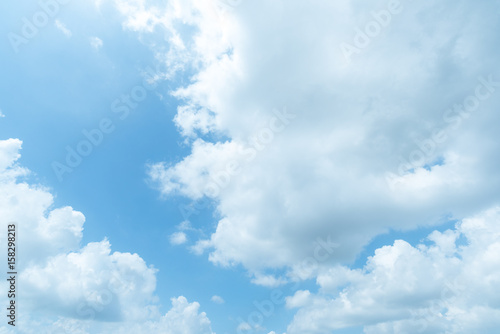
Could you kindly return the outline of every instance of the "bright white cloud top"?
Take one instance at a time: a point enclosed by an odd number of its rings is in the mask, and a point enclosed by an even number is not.
[[[215,222],[207,222],[211,232],[192,227],[188,216],[164,241],[178,249],[186,248],[220,267],[243,268],[250,282],[275,292],[286,285],[315,281],[315,288],[300,288],[283,297],[286,310],[295,312],[285,326],[288,334],[322,334],[355,327],[367,334],[404,333],[495,333],[500,326],[500,180],[498,168],[500,161],[500,73],[498,66],[500,7],[497,2],[375,0],[368,3],[351,0],[327,1],[171,0],[164,2],[141,0],[99,0],[96,7],[110,6],[121,15],[123,29],[149,47],[163,71],[154,74],[154,81],[172,82],[168,93],[180,102],[172,119],[188,151],[184,156],[144,161],[148,180],[166,200],[181,197],[197,202],[213,202]],[[157,271],[137,254],[112,251],[109,239],[81,245],[85,216],[69,207],[55,208],[49,189],[22,181],[29,171],[18,164],[21,140],[0,140],[0,215],[7,221],[17,221],[27,246],[20,255],[25,264],[21,271],[26,309],[32,309],[33,316],[24,320],[29,333],[41,323],[49,329],[86,333],[213,333],[210,321],[198,302],[190,302],[183,296],[171,299],[172,307],[162,315],[155,292]],[[413,231],[424,228],[434,230],[426,239],[416,243],[398,239],[374,250],[360,269],[352,265],[378,235],[396,231]],[[260,318],[248,316],[232,326],[237,333],[275,333],[262,325],[270,315],[259,309]],[[210,292],[212,304],[229,305],[229,291],[223,298]],[[86,37],[95,50],[106,51],[100,37]],[[58,20],[55,25],[68,37],[73,34]],[[40,304],[46,305],[46,315],[39,314]],[[442,227],[456,221],[452,229]],[[278,302],[267,305],[276,310]]]

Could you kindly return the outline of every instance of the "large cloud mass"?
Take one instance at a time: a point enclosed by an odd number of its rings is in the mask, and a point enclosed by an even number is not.
[[[175,120],[180,131],[192,144],[192,153],[179,162],[161,162],[150,167],[150,175],[164,194],[180,194],[197,200],[204,195],[214,199],[221,219],[209,240],[202,241],[198,248],[210,248],[210,260],[220,264],[241,263],[255,274],[269,267],[291,266],[312,253],[317,236],[330,235],[339,247],[330,260],[334,262],[350,262],[375,235],[389,229],[407,229],[444,222],[451,218],[463,218],[498,201],[499,178],[497,168],[499,150],[495,125],[499,122],[500,92],[500,74],[496,71],[499,22],[497,18],[498,6],[495,2],[477,4],[465,1],[374,1],[367,5],[357,1],[243,1],[235,7],[211,1],[170,1],[165,11],[150,12],[143,1],[127,25],[142,32],[163,28],[170,39],[175,41],[161,59],[194,72],[191,83],[176,90],[173,94],[183,101]],[[141,10],[155,16],[155,20],[139,21]]]
[[[289,1],[171,0],[166,4],[144,0],[114,0],[117,9],[125,16],[124,28],[139,32],[146,42],[157,39],[150,44],[158,59],[168,69],[153,79],[174,79],[181,72],[191,77],[171,93],[181,101],[174,121],[192,152],[180,161],[159,161],[149,167],[149,175],[163,195],[181,195],[200,202],[205,196],[216,202],[217,225],[212,235],[192,248],[198,253],[208,249],[210,261],[222,265],[241,264],[254,275],[253,282],[273,287],[290,279],[315,277],[320,291],[300,290],[286,300],[289,308],[299,308],[288,333],[325,333],[349,326],[364,326],[365,333],[488,333],[500,326],[498,287],[499,215],[499,148],[500,73],[498,69],[499,4],[495,1],[476,3],[464,0],[398,1]],[[0,175],[5,206],[0,208],[9,220],[19,221],[21,232],[33,241],[33,261],[22,273],[30,299],[46,299],[46,289],[55,289],[49,310],[79,308],[80,315],[54,323],[69,328],[106,300],[106,310],[95,317],[139,319],[133,325],[121,327],[121,331],[211,333],[209,321],[197,303],[189,303],[182,297],[172,300],[173,308],[164,316],[159,315],[154,304],[154,270],[135,254],[112,253],[106,240],[79,248],[84,216],[70,208],[48,210],[53,201],[47,190],[15,181],[28,171],[12,164],[18,158],[19,140],[0,141]],[[363,269],[353,270],[346,267],[376,235],[391,230],[409,230],[454,220],[460,220],[455,229],[430,234],[428,243],[413,246],[401,239],[376,251]],[[316,270],[294,277],[302,260],[318,256],[318,245],[326,239],[334,249]],[[58,284],[53,268],[66,268],[81,278],[78,284]],[[107,295],[97,292],[109,280],[121,283]],[[267,269],[288,268],[288,276],[272,277]],[[136,300],[142,307],[132,308],[128,300]],[[53,277],[56,282],[43,281],[42,277]]]

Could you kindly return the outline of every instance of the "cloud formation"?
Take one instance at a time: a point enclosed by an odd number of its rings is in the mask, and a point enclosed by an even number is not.
[[[68,29],[66,25],[60,21],[56,19],[54,23],[57,29],[59,29],[66,37],[70,37],[72,36],[72,32]]]
[[[353,270],[343,266],[331,268],[318,275],[317,280],[321,292],[312,295],[309,291],[299,291],[287,299],[287,307],[300,309],[288,329],[287,333],[327,333],[340,328],[365,325],[365,333],[493,333],[500,327],[500,297],[496,288],[500,282],[500,260],[497,255],[500,250],[500,207],[495,207],[458,223],[455,228],[442,232],[435,231],[429,235],[426,243],[413,246],[402,240],[396,240],[393,245],[377,249],[363,269]]]
[[[183,101],[174,120],[181,131],[191,142],[191,154],[179,162],[159,162],[150,168],[150,175],[164,194],[179,194],[196,200],[206,195],[216,201],[220,222],[210,238],[201,242],[210,249],[210,260],[221,265],[241,263],[254,273],[268,268],[290,267],[313,252],[315,238],[330,234],[340,246],[330,263],[350,262],[374,236],[390,229],[414,229],[473,214],[498,200],[497,162],[499,153],[494,124],[499,119],[500,78],[495,65],[496,20],[492,4],[419,3],[400,1],[398,14],[370,44],[348,62],[339,45],[354,42],[360,29],[374,20],[373,12],[382,15],[389,5],[384,1],[371,2],[369,6],[346,0],[333,3],[263,2],[243,2],[236,8],[221,7],[218,2],[172,1],[164,11],[141,2],[128,16],[127,27],[145,34],[156,29],[177,40],[163,56],[166,62],[196,69],[190,84],[179,88],[172,94]],[[286,110],[292,117],[279,125],[282,131],[270,133],[270,121],[276,116],[274,110]],[[233,175],[227,170],[235,160],[239,171]],[[482,31],[481,39],[474,38],[476,31]],[[218,181],[217,191],[209,187]]]
[[[185,233],[181,231],[182,232],[177,232],[173,233],[170,237],[170,243],[173,245],[179,245],[183,244],[187,242],[187,237]]]
[[[211,297],[211,301],[217,304],[223,304],[225,302],[223,298],[217,295],[215,295]]]
[[[16,139],[0,140],[0,212],[3,226],[14,222],[17,226],[17,241],[21,250],[17,254],[18,271],[22,289],[18,302],[22,306],[23,316],[19,317],[17,326],[25,333],[90,333],[105,332],[136,333],[180,333],[181,329],[187,328],[186,333],[211,333],[210,322],[205,313],[198,310],[200,306],[197,302],[190,303],[182,296],[172,299],[172,308],[164,315],[160,315],[158,299],[155,295],[156,281],[156,268],[148,266],[138,254],[113,252],[107,239],[81,246],[85,216],[71,207],[54,208],[54,198],[44,186],[28,184],[25,179],[30,172],[18,163],[22,141]],[[0,243],[5,245],[6,233],[0,235]],[[6,291],[7,282],[0,282],[1,291]],[[6,306],[8,296],[2,295],[0,299]],[[10,333],[3,323],[0,332]]]
[[[103,45],[103,41],[98,37],[91,37],[89,38],[90,44],[95,50],[99,50]]]
[[[316,270],[303,277],[316,279],[320,292],[300,290],[286,300],[288,307],[299,309],[288,333],[324,333],[351,326],[363,326],[366,333],[434,332],[463,333],[489,333],[498,328],[498,295],[493,288],[498,282],[498,224],[500,143],[496,124],[500,122],[500,73],[497,69],[498,39],[498,6],[492,2],[476,3],[461,1],[373,1],[368,4],[349,0],[331,2],[265,1],[241,1],[234,6],[222,1],[172,0],[164,7],[145,1],[116,1],[125,19],[124,26],[141,34],[161,33],[167,45],[151,44],[159,60],[169,68],[162,77],[167,78],[184,69],[191,80],[171,92],[181,103],[173,120],[192,151],[180,161],[160,161],[150,166],[149,175],[163,195],[181,195],[197,201],[207,197],[216,203],[217,226],[210,237],[199,241],[193,248],[197,254],[208,250],[210,261],[223,266],[241,264],[253,274],[253,283],[273,287],[292,277],[301,261],[314,256],[318,237],[329,236],[338,247]],[[426,244],[413,246],[401,239],[377,250],[362,270],[352,270],[347,266],[376,235],[392,230],[409,230],[441,224],[454,219],[461,221],[453,230],[431,233]],[[268,269],[287,268],[289,274],[279,278],[264,274]],[[242,322],[240,331],[253,328]]]

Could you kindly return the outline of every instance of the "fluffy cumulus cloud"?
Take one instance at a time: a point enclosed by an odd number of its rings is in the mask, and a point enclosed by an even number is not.
[[[171,92],[182,102],[173,120],[191,147],[191,153],[180,161],[162,161],[150,166],[149,175],[164,195],[182,195],[198,201],[206,197],[216,202],[218,224],[209,239],[200,240],[193,249],[198,253],[208,250],[210,261],[222,265],[241,264],[254,274],[254,283],[269,286],[279,286],[286,277],[272,278],[265,270],[288,267],[291,279],[303,259],[322,257],[323,266],[301,277],[316,277],[322,292],[301,291],[289,298],[289,306],[300,309],[289,329],[291,333],[324,333],[342,327],[365,325],[368,333],[396,333],[415,330],[452,333],[485,332],[497,325],[498,294],[491,290],[496,281],[495,262],[497,208],[465,221],[454,230],[430,235],[433,245],[413,247],[402,240],[378,250],[362,271],[344,268],[375,235],[392,229],[407,230],[467,218],[498,204],[500,180],[498,170],[500,143],[496,126],[500,120],[500,73],[497,66],[498,42],[498,5],[494,2],[475,3],[464,1],[353,1],[230,1],[172,0],[165,6],[144,0],[116,0],[126,19],[124,26],[145,35],[160,33],[168,45],[151,44],[159,60],[168,66],[164,79],[183,69],[192,74],[189,83]],[[319,256],[320,237],[337,246],[333,252]],[[474,293],[462,287],[472,285]]]
[[[317,237],[328,235],[340,246],[328,261],[332,263],[351,261],[376,234],[392,229],[408,229],[440,223],[451,218],[460,219],[498,201],[498,144],[495,124],[499,121],[500,79],[496,64],[498,22],[495,3],[387,1],[373,1],[369,5],[356,1],[314,2],[286,1],[244,1],[232,4],[221,1],[173,1],[163,10],[142,0],[128,16],[127,26],[144,34],[162,30],[171,41],[159,60],[195,71],[191,82],[172,93],[182,101],[174,120],[191,145],[191,153],[181,161],[158,162],[150,167],[150,175],[164,194],[179,194],[197,200],[207,196],[215,201],[220,220],[212,236],[198,247],[209,249],[211,261],[224,265],[241,263],[252,272],[261,273],[265,268],[290,267],[305,257],[312,256]]]
[[[189,303],[183,296],[176,298],[172,298],[172,309],[168,312],[157,321],[140,324],[136,324],[129,327],[120,327],[119,333],[129,334],[140,333],[171,334],[216,334],[211,331],[210,321],[204,312],[199,311],[200,306],[198,302]]]
[[[138,254],[113,252],[108,240],[81,245],[85,216],[71,207],[54,208],[54,198],[47,189],[39,185],[28,184],[25,180],[30,171],[21,167],[17,161],[20,157],[21,141],[17,139],[0,140],[0,214],[5,231],[8,224],[16,223],[17,241],[21,250],[18,254],[18,283],[23,292],[17,300],[22,307],[23,316],[18,319],[17,327],[24,333],[95,333],[100,332],[141,333],[211,333],[210,322],[205,313],[199,311],[199,303],[189,303],[183,296],[172,299],[172,308],[164,315],[160,314],[158,299],[154,294],[156,286],[155,268],[148,266]],[[7,280],[0,283],[1,291],[7,291]],[[0,328],[1,333],[10,333],[4,322]],[[0,236],[0,243],[5,245],[6,233]],[[6,294],[0,297],[2,304],[7,305]]]
[[[429,244],[421,244],[414,247],[402,240],[396,240],[392,246],[385,246],[376,250],[363,269],[353,270],[342,266],[331,268],[318,275],[317,282],[320,287],[319,293],[313,295],[308,291],[299,291],[287,299],[287,307],[300,309],[288,329],[287,333],[326,333],[345,327],[365,325],[365,334],[392,333],[495,333],[500,325],[500,296],[496,288],[500,282],[500,259],[498,255],[500,248],[500,206],[459,222],[454,229],[443,232],[435,231],[428,236]]]

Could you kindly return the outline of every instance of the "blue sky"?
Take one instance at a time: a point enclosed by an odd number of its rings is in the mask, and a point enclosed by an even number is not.
[[[18,332],[103,333],[298,333],[492,333],[498,328],[500,264],[492,255],[499,246],[498,140],[496,127],[500,102],[497,79],[499,7],[494,1],[477,4],[450,1],[413,4],[401,1],[314,3],[287,2],[103,0],[89,3],[46,0],[47,8],[34,1],[1,5],[0,76],[0,184],[4,222],[17,221],[20,231]],[[91,152],[67,172],[57,173],[55,166],[67,165],[68,148],[78,152],[88,140],[84,132],[97,133],[99,143],[90,145]],[[33,23],[37,16],[48,18],[31,37],[26,36],[26,20]],[[86,322],[78,311],[83,302],[98,314]],[[210,204],[186,218],[181,209],[201,202]],[[276,291],[282,296],[269,313],[255,305],[267,305]],[[116,278],[128,288],[114,292],[108,285]],[[102,291],[113,293],[113,302],[101,302]],[[12,326],[2,322],[0,333],[14,333]],[[12,38],[25,38],[25,43],[12,45]],[[474,296],[464,293],[464,285]]]

